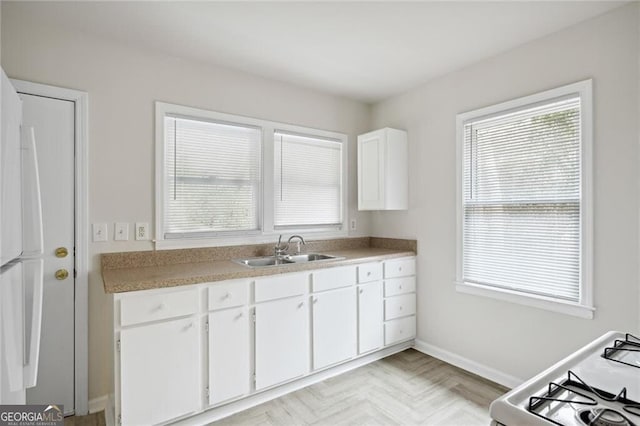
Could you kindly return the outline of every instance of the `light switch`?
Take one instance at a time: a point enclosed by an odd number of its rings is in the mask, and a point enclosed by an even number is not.
[[[94,224],[93,225],[93,241],[96,242],[103,242],[108,240],[107,228],[107,224],[105,223],[96,223]]]
[[[150,224],[146,223],[137,222],[135,225],[135,239],[138,240],[148,240],[150,239],[149,232],[149,225]]]
[[[115,223],[114,230],[114,240],[119,241],[127,241],[129,238],[129,224],[127,223]]]

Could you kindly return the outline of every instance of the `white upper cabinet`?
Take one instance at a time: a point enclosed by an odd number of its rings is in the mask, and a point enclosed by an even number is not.
[[[358,136],[358,210],[408,210],[408,140],[406,131],[389,128],[384,128]]]

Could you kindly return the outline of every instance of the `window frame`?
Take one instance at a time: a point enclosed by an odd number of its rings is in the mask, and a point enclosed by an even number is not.
[[[458,114],[456,118],[456,272],[455,288],[458,292],[487,297],[583,318],[592,319],[595,310],[593,302],[593,125],[592,80],[588,79],[523,97]],[[579,302],[573,302],[560,299],[463,281],[463,269],[464,199],[464,125],[469,121],[489,118],[551,102],[571,95],[579,95],[581,104],[580,113],[581,123],[580,154],[581,160],[580,181],[580,263]]]
[[[238,244],[273,242],[280,233],[298,233],[315,238],[330,238],[348,236],[348,138],[345,134],[266,120],[230,114],[156,101],[155,106],[155,237],[154,241],[156,249],[166,249],[207,247]],[[166,115],[213,121],[244,126],[256,127],[261,130],[261,151],[260,160],[261,176],[260,195],[258,199],[258,230],[212,232],[208,235],[178,238],[165,238],[164,228],[166,177],[165,165],[166,149],[164,129],[164,119]],[[342,144],[342,224],[338,227],[297,227],[278,230],[274,228],[274,135],[276,131],[282,131],[326,139],[339,140]]]

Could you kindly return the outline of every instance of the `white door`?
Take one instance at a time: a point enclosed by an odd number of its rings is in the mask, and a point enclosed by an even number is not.
[[[63,404],[65,414],[72,414],[74,410],[74,233],[74,160],[75,114],[73,102],[45,97],[22,94],[23,106],[23,125],[33,127],[37,146],[42,199],[44,238],[44,274],[43,309],[40,357],[37,386],[27,390],[27,404]],[[65,248],[68,254],[62,257],[56,257],[57,248]],[[56,279],[56,271],[60,271],[60,279]],[[62,279],[64,271],[69,275]]]
[[[255,353],[256,389],[259,390],[303,375],[308,372],[309,346],[308,306],[304,298],[291,298],[259,304],[255,309],[256,320],[255,331]]]
[[[312,296],[313,324],[313,366],[315,370],[352,358],[356,353],[356,302],[355,287],[341,289],[326,292]]]
[[[373,282],[358,287],[358,327],[359,331],[358,346],[359,355],[379,348],[383,346],[383,299],[382,282]]]
[[[250,390],[251,371],[250,358],[250,324],[248,312],[246,307],[240,307],[209,313],[209,404],[214,404],[247,394]]]
[[[121,330],[120,341],[120,357],[121,415],[122,425],[144,425],[161,423],[199,410],[202,392],[201,381],[201,365],[200,324],[195,318],[186,318]]]

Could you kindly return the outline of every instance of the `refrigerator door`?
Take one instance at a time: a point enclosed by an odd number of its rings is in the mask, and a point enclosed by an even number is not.
[[[0,269],[0,404],[24,404],[26,396],[24,378],[24,337],[23,282],[22,265],[19,261]]]
[[[23,249],[22,244],[22,170],[22,160],[20,127],[22,116],[22,105],[19,97],[5,73],[0,70],[1,115],[0,152],[0,266],[4,265],[21,255]]]

